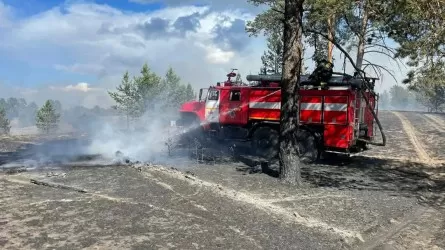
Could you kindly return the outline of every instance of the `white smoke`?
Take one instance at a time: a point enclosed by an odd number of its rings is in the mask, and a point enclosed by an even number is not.
[[[166,157],[166,148],[165,143],[167,139],[169,128],[167,123],[158,119],[149,119],[143,116],[140,120],[132,124],[133,129],[127,130],[118,125],[106,122],[97,128],[99,129],[91,134],[91,144],[87,147],[87,151],[91,154],[100,154],[107,158],[112,159],[116,157],[116,153],[120,152],[125,156],[129,158],[133,161],[139,161],[143,162],[159,160]]]

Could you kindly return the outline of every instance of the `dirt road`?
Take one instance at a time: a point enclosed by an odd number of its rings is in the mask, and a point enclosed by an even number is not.
[[[429,118],[424,114],[400,112],[382,112],[380,116],[388,135],[388,146],[384,148],[375,148],[363,155],[330,163],[307,166],[303,168],[304,187],[299,188],[283,185],[275,178],[265,174],[247,174],[252,167],[241,162],[213,165],[194,165],[177,170],[167,167],[137,164],[113,166],[98,165],[93,167],[70,163],[59,164],[49,175],[47,169],[10,174],[0,174],[0,211],[5,211],[0,216],[0,246],[4,249],[81,249],[125,249],[129,248],[142,249],[445,249],[445,207],[444,203],[445,179],[441,177],[445,170],[445,165],[441,165],[445,135],[434,126],[423,126]],[[50,186],[44,186],[33,184],[30,180],[37,180]],[[435,140],[428,139],[428,133],[438,133]],[[439,127],[442,117],[436,116],[435,124]],[[3,164],[8,159],[5,154]]]

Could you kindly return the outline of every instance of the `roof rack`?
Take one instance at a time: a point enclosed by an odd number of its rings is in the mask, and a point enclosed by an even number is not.
[[[357,78],[353,76],[344,73],[334,72],[327,84],[327,86],[347,86],[360,87],[367,84],[361,78]],[[278,83],[282,81],[282,74],[264,75],[258,74],[260,75],[247,75],[246,78],[248,81],[269,82],[278,82]],[[319,85],[314,81],[308,78],[310,75],[300,75],[300,86],[311,85]],[[373,84],[379,78],[368,77],[364,78],[369,81]]]

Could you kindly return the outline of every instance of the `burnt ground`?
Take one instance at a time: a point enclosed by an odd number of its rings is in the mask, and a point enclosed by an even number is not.
[[[78,150],[79,140],[56,138],[36,142],[36,138],[1,138],[0,164],[4,167],[0,175],[0,245],[1,249],[77,249],[81,248],[94,249],[279,249],[445,249],[445,165],[444,130],[445,117],[411,112],[381,112],[380,116],[388,138],[387,147],[374,147],[369,151],[350,158],[339,157],[303,167],[302,174],[306,185],[299,188],[279,183],[274,169],[258,174],[255,159],[245,157],[238,161],[210,164],[198,164],[179,158],[182,163],[169,166],[116,162],[104,164],[98,155],[84,155]],[[33,157],[47,154],[52,151],[51,161],[37,162]],[[71,153],[56,151],[64,143],[72,143]],[[9,163],[31,158],[31,169],[20,168],[30,162],[25,160],[14,166]],[[65,157],[55,157],[65,153]]]

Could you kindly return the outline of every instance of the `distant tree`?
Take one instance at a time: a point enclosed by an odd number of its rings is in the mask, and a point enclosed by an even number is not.
[[[153,72],[151,70],[146,63],[142,67],[140,76],[133,78],[136,85],[136,90],[137,98],[141,108],[140,112],[142,114],[146,112],[155,111],[155,106],[156,108],[163,98],[161,94],[162,90],[162,78],[157,75]]]
[[[127,129],[129,129],[130,119],[132,118],[139,117],[144,111],[143,107],[143,103],[141,103],[141,93],[138,92],[138,86],[135,81],[130,79],[128,72],[125,72],[121,84],[116,88],[117,90],[116,92],[112,92],[108,91],[108,92],[112,99],[116,102],[115,109],[125,114],[127,122]]]
[[[391,99],[390,103],[393,108],[404,110],[410,109],[412,105],[416,104],[414,93],[410,92],[408,89],[403,87],[399,85],[394,85],[389,91]]]
[[[0,106],[0,134],[4,135],[5,134],[9,134],[10,132],[10,128],[11,128],[9,119],[7,118],[6,111],[4,107],[5,106]]]
[[[20,105],[18,99],[13,97],[9,97],[7,101],[7,105],[5,109],[6,109],[7,115],[9,119],[12,119],[17,117],[19,113],[19,107]]]
[[[30,103],[20,110],[18,119],[19,119],[21,125],[24,126],[31,126],[35,124],[35,119],[38,109],[38,107],[36,103],[34,102],[32,102]]]
[[[0,107],[2,107],[6,109],[7,105],[7,103],[5,99],[4,98],[0,98]]]
[[[391,99],[390,95],[386,89],[384,92],[380,94],[379,101],[379,105],[380,109],[384,109],[383,110],[391,108],[390,107]]]
[[[167,71],[165,75],[164,79],[162,79],[162,91],[163,100],[159,100],[162,105],[162,110],[166,110],[171,111],[176,108],[177,108],[179,104],[182,100],[182,95],[184,94],[184,90],[180,84],[181,78],[174,72],[173,68],[170,67]]]
[[[161,96],[165,97],[158,101],[163,105],[163,110],[169,111],[173,113],[177,111],[182,103],[195,99],[195,94],[193,89],[190,84],[185,85],[181,83],[181,79],[174,71],[170,66],[161,84]]]
[[[58,128],[59,118],[60,120],[60,114],[56,112],[55,108],[50,100],[47,100],[43,106],[41,107],[37,113],[36,118],[36,125],[38,129],[47,134],[54,131]]]
[[[185,89],[184,101],[190,101],[195,99],[196,97],[196,95],[193,88],[190,83],[188,84],[187,85]]]
[[[441,112],[445,107],[445,62],[438,61],[440,62],[430,62],[425,64],[421,67],[419,67],[416,71],[412,71],[408,73],[408,78],[404,80],[404,83],[408,85],[408,88],[416,92],[416,98],[418,102],[428,109],[428,111]]]
[[[445,108],[445,85],[441,85],[436,83],[429,82],[429,86],[425,84],[425,85],[419,87],[415,90],[416,94],[416,100],[422,105],[428,109],[428,112],[442,112]]]
[[[276,74],[281,74],[282,70],[283,60],[283,42],[281,32],[273,32],[267,39],[267,51],[265,51],[261,58],[263,67],[263,71],[270,72],[272,72]]]
[[[104,112],[102,112],[103,110],[97,105],[95,105],[92,110],[92,112],[93,114],[98,116],[102,114]]]
[[[171,67],[167,71],[163,79],[150,70],[147,64],[144,64],[141,70],[141,75],[134,77],[131,81],[127,71],[124,75],[121,85],[117,87],[117,92],[109,92],[110,96],[114,99],[117,104],[114,108],[126,114],[127,118],[127,127],[129,127],[129,122],[130,118],[135,118],[139,117],[145,113],[149,114],[155,112],[161,112],[164,114],[177,112],[180,105],[185,102],[195,98],[194,90],[190,84],[187,85],[181,84],[181,80]]]
[[[50,100],[50,101],[52,104],[56,112],[60,114],[62,113],[62,105],[59,100]]]

